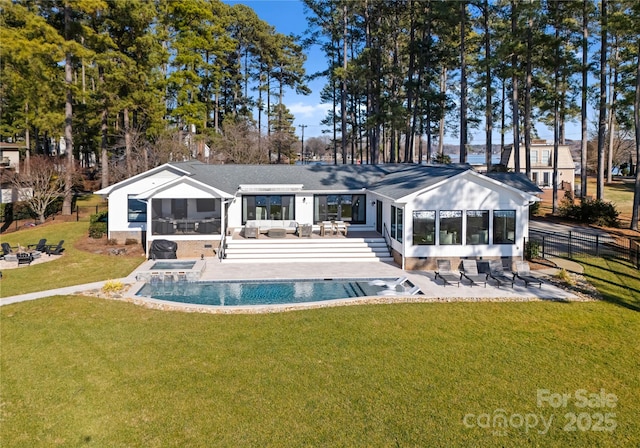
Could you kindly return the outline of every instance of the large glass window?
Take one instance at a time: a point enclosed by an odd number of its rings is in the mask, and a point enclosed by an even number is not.
[[[413,245],[435,245],[435,236],[436,228],[435,223],[436,211],[413,211]]]
[[[135,199],[128,197],[128,222],[147,222],[147,206],[145,202]]]
[[[246,195],[242,197],[242,221],[244,225],[247,220],[295,220],[294,200],[294,196],[290,195],[260,195],[252,196]]]
[[[439,212],[439,245],[457,245],[461,244],[462,226],[462,211],[456,210],[444,210]]]
[[[398,242],[402,242],[403,240],[403,209],[401,208],[396,208],[397,212],[397,231],[396,238]]]
[[[469,245],[488,244],[489,240],[489,212],[480,210],[478,211],[474,210],[466,211],[466,222],[467,226],[466,231],[466,244]]]
[[[391,237],[395,239],[396,238],[397,230],[397,212],[396,214],[397,209],[395,206],[391,206]]]
[[[391,237],[395,239],[400,242],[404,241],[403,240],[403,209],[395,206],[391,206]]]
[[[366,223],[366,199],[365,195],[355,194],[346,194],[342,195],[314,195],[314,222],[318,223],[324,221],[336,220],[348,222],[352,224],[362,224]]]
[[[496,210],[493,214],[493,240],[494,244],[515,244],[516,234],[516,214],[515,210]]]
[[[550,164],[550,150],[542,150],[541,164],[549,166]]]

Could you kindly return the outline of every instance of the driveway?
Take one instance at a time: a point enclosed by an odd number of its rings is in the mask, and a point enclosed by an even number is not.
[[[600,229],[577,225],[555,223],[550,221],[534,219],[530,221],[529,226],[530,230],[551,233],[567,234],[570,232],[577,232],[590,235],[597,235],[604,241],[608,242],[615,240],[612,236],[606,232]]]

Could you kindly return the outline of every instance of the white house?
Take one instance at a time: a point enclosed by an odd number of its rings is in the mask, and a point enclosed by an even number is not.
[[[544,189],[553,187],[553,173],[554,145],[549,143],[543,139],[534,139],[531,144],[530,153],[531,179],[535,184]],[[568,145],[558,145],[558,189],[574,192],[575,174],[575,164]],[[515,161],[513,145],[507,145],[501,156],[501,164],[511,170],[515,170]],[[520,169],[524,173],[526,164],[526,154],[524,146],[520,144]]]
[[[22,144],[0,142],[0,203],[10,203],[18,201],[18,192],[14,187],[12,183],[8,181],[10,176],[4,176],[7,172],[18,174],[20,171],[20,151],[27,148]]]
[[[116,240],[137,239],[148,247],[153,239],[167,239],[177,242],[179,257],[199,257],[201,253],[210,254],[231,240],[241,238],[245,224],[277,220],[283,226],[311,224],[317,234],[323,222],[334,220],[348,224],[348,236],[364,232],[384,237],[395,261],[405,269],[434,268],[436,258],[522,259],[529,222],[529,206],[539,198],[535,195],[541,191],[523,175],[504,173],[479,174],[468,166],[393,165],[209,165],[196,161],[165,164],[96,192],[109,200],[108,237]]]

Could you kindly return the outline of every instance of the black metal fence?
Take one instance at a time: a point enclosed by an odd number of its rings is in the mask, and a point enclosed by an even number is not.
[[[527,254],[544,258],[552,256],[571,259],[576,258],[603,257],[614,258],[630,262],[638,269],[640,269],[640,244],[632,239],[592,233],[576,232],[560,233],[531,230],[525,246]]]
[[[2,207],[0,210],[0,232],[16,231],[22,228],[37,225],[37,220],[29,209],[23,205],[19,207]],[[91,206],[77,206],[72,203],[72,214],[69,216],[63,216],[61,213],[61,206],[47,214],[47,220],[54,220],[77,221],[89,222],[91,215],[104,211],[108,211],[108,203]]]

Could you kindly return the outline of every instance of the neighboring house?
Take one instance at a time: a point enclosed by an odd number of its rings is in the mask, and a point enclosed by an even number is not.
[[[542,192],[524,176],[513,173],[480,174],[467,166],[391,165],[209,165],[195,161],[165,164],[96,192],[109,200],[108,237],[115,240],[137,239],[148,247],[154,239],[168,239],[179,243],[179,256],[198,257],[202,253],[211,253],[227,240],[233,239],[249,220],[283,220],[312,225],[316,233],[323,221],[336,220],[349,223],[349,235],[362,231],[373,232],[385,237],[395,260],[405,269],[433,268],[436,258],[459,259],[465,257],[522,259],[529,223],[529,206],[538,199],[535,194]]]
[[[0,176],[0,203],[12,203],[17,201],[17,192],[9,180],[8,182],[9,176],[4,175],[8,172],[16,174],[20,172],[20,149],[25,149],[26,147],[22,144],[0,142],[0,169],[2,172]]]
[[[531,180],[541,188],[553,188],[553,173],[554,145],[549,143],[545,140],[532,140],[530,153],[531,175]],[[558,189],[574,192],[575,172],[575,165],[568,145],[558,145]],[[515,168],[515,160],[514,156],[513,145],[507,145],[504,150],[501,157],[501,164],[507,167],[512,172]],[[525,172],[526,166],[526,155],[524,145],[520,145],[520,168],[521,172]]]

